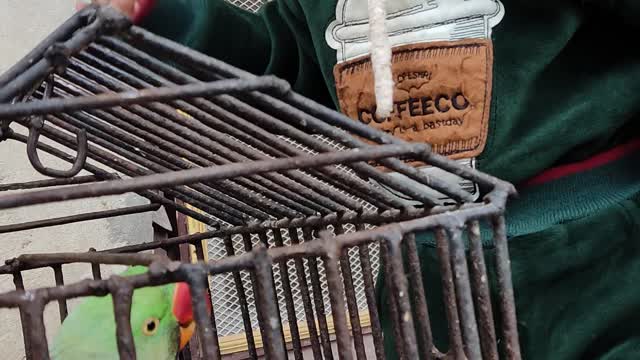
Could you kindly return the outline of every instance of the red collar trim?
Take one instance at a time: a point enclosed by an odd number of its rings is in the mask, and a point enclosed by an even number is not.
[[[588,159],[578,162],[551,168],[524,182],[521,186],[524,187],[528,187],[538,185],[545,183],[592,169],[603,166],[609,163],[617,160],[634,151],[640,150],[640,138],[632,141],[596,155]]]

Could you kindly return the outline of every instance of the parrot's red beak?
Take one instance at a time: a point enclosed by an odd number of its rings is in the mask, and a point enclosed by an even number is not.
[[[177,283],[175,289],[173,311],[174,315],[180,326],[180,337],[179,350],[182,350],[190,340],[195,330],[195,322],[193,316],[193,311],[191,295],[189,287],[187,283]],[[211,302],[208,298],[206,291],[202,300],[206,302],[209,315],[212,311]]]

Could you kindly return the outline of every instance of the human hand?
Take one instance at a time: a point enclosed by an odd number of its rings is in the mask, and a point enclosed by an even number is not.
[[[79,10],[92,3],[103,5],[109,5],[123,13],[135,22],[141,19],[150,9],[154,2],[154,0],[80,0],[76,0],[76,10]]]

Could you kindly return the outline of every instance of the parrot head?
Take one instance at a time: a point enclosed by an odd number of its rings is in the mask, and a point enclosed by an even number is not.
[[[176,354],[186,346],[195,331],[190,290],[186,282],[153,287],[139,288],[133,292],[130,321],[136,352],[136,358],[140,360],[175,360]],[[60,330],[53,340],[50,352],[52,360],[74,360],[87,359],[114,360],[119,359],[116,336],[116,327],[111,294],[103,297],[89,297],[77,306],[64,321]],[[146,272],[148,268],[141,266],[136,266],[128,268],[121,276],[137,275]],[[211,313],[210,301],[204,296],[203,300],[209,305],[208,309]]]

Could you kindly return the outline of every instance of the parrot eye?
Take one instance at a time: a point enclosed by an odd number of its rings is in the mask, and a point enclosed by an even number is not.
[[[156,332],[159,326],[159,319],[155,318],[149,318],[144,322],[143,327],[143,333],[148,336],[154,335]]]

